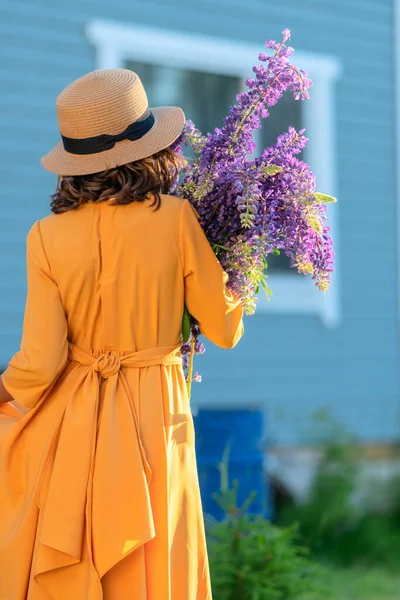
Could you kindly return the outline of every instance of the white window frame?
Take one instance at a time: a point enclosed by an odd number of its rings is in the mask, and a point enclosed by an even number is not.
[[[86,30],[87,38],[95,48],[97,69],[120,68],[129,60],[239,77],[244,79],[249,75],[262,47],[229,39],[210,37],[169,30],[101,20],[95,20],[88,23]],[[295,53],[295,63],[306,71],[313,81],[310,100],[303,104],[304,125],[312,142],[306,153],[306,160],[310,163],[317,178],[319,191],[336,196],[336,172],[335,105],[335,84],[341,73],[340,64],[336,57],[300,52]],[[270,274],[269,282],[274,294],[270,301],[260,295],[257,313],[280,313],[319,316],[325,325],[331,327],[340,322],[340,266],[338,252],[338,204],[329,208],[331,233],[335,242],[336,260],[331,289],[326,295],[318,291],[311,279],[293,274]]]

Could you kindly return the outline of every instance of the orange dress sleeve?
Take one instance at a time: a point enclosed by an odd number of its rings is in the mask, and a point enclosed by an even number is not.
[[[5,388],[17,402],[27,408],[33,408],[46,390],[52,385],[67,363],[68,350],[67,333],[67,322],[58,287],[52,275],[43,245],[40,229],[40,222],[36,222],[28,234],[27,243],[27,273],[28,289],[24,321],[23,334],[20,351],[15,354],[2,376],[2,380]]]
[[[185,282],[185,303],[191,315],[198,321],[201,332],[211,341],[222,348],[232,348],[237,344],[244,332],[242,317],[243,311],[241,303],[238,299],[227,287],[228,277],[216,257],[199,223],[193,208],[189,202],[185,200],[182,208],[180,230],[181,253]]]

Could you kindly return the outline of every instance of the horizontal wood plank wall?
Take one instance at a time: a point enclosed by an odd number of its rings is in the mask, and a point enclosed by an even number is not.
[[[262,314],[246,320],[247,334],[238,348],[231,353],[218,351],[208,344],[208,352],[198,363],[205,381],[194,388],[194,402],[209,405],[262,405],[267,408],[269,440],[277,445],[304,444],[313,438],[312,414],[323,406],[330,408],[335,418],[344,423],[364,441],[387,443],[399,435],[399,412],[395,203],[395,165],[393,16],[391,0],[326,0],[322,3],[312,0],[276,2],[261,0],[199,0],[193,3],[182,0],[123,0],[112,4],[105,0],[34,1],[2,0],[0,26],[0,256],[0,365],[4,366],[19,344],[25,293],[25,235],[34,221],[48,212],[49,197],[57,180],[39,167],[39,157],[58,141],[54,100],[61,89],[71,80],[96,67],[95,54],[85,38],[84,29],[89,20],[100,18],[236,39],[261,44],[267,37],[279,37],[282,28],[291,27],[293,45],[299,50],[338,56],[344,71],[338,86],[337,124],[342,290],[342,322],[337,330],[327,330],[317,318]]]

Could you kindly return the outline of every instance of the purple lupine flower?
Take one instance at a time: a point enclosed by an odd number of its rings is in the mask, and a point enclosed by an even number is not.
[[[297,101],[309,98],[308,90],[312,84],[306,73],[289,62],[293,49],[286,45],[291,31],[284,29],[282,42],[266,41],[266,47],[273,50],[272,56],[260,52],[259,59],[260,63],[253,68],[253,77],[247,79],[247,91],[239,93],[221,127],[206,135],[202,134],[191,121],[187,122],[181,137],[175,144],[176,151],[181,152],[181,144],[191,146],[195,156],[193,162],[185,168],[177,192],[194,204],[200,217],[200,222],[214,251],[230,278],[229,285],[241,300],[247,315],[255,312],[258,292],[262,287],[269,293],[267,281],[267,265],[269,255],[277,250],[284,252],[290,259],[291,266],[303,274],[310,275],[320,290],[327,291],[335,258],[327,222],[326,209],[315,189],[315,178],[308,164],[297,158],[308,142],[303,130],[297,131],[292,127],[280,135],[274,145],[265,149],[260,157],[251,157],[255,149],[254,131],[260,128],[263,120],[269,116],[269,108],[277,103],[285,91],[290,90]],[[205,349],[198,339],[200,332],[197,325],[193,322],[192,331],[195,353],[202,353]],[[182,349],[183,363],[188,367],[191,345],[186,343]]]
[[[205,351],[205,347],[203,343],[197,338],[195,342],[195,346],[194,349],[196,354],[203,354]]]

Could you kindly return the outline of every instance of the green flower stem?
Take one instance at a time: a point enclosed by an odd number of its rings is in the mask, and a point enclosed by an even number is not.
[[[188,374],[187,387],[189,400],[190,402],[191,396],[191,391],[193,379],[194,360],[195,350],[195,338],[192,333],[192,337],[190,347],[190,352],[189,365]]]
[[[228,150],[228,153],[232,153],[235,145],[241,134],[245,125],[246,121],[253,113],[262,100],[261,93],[252,106],[243,116],[240,123],[237,131],[232,137],[232,144]],[[272,80],[267,83],[266,87],[270,86],[278,77],[283,72],[288,69],[293,71],[297,71],[297,69],[291,65],[289,65],[282,69],[274,76]],[[276,53],[274,57],[275,59]]]

